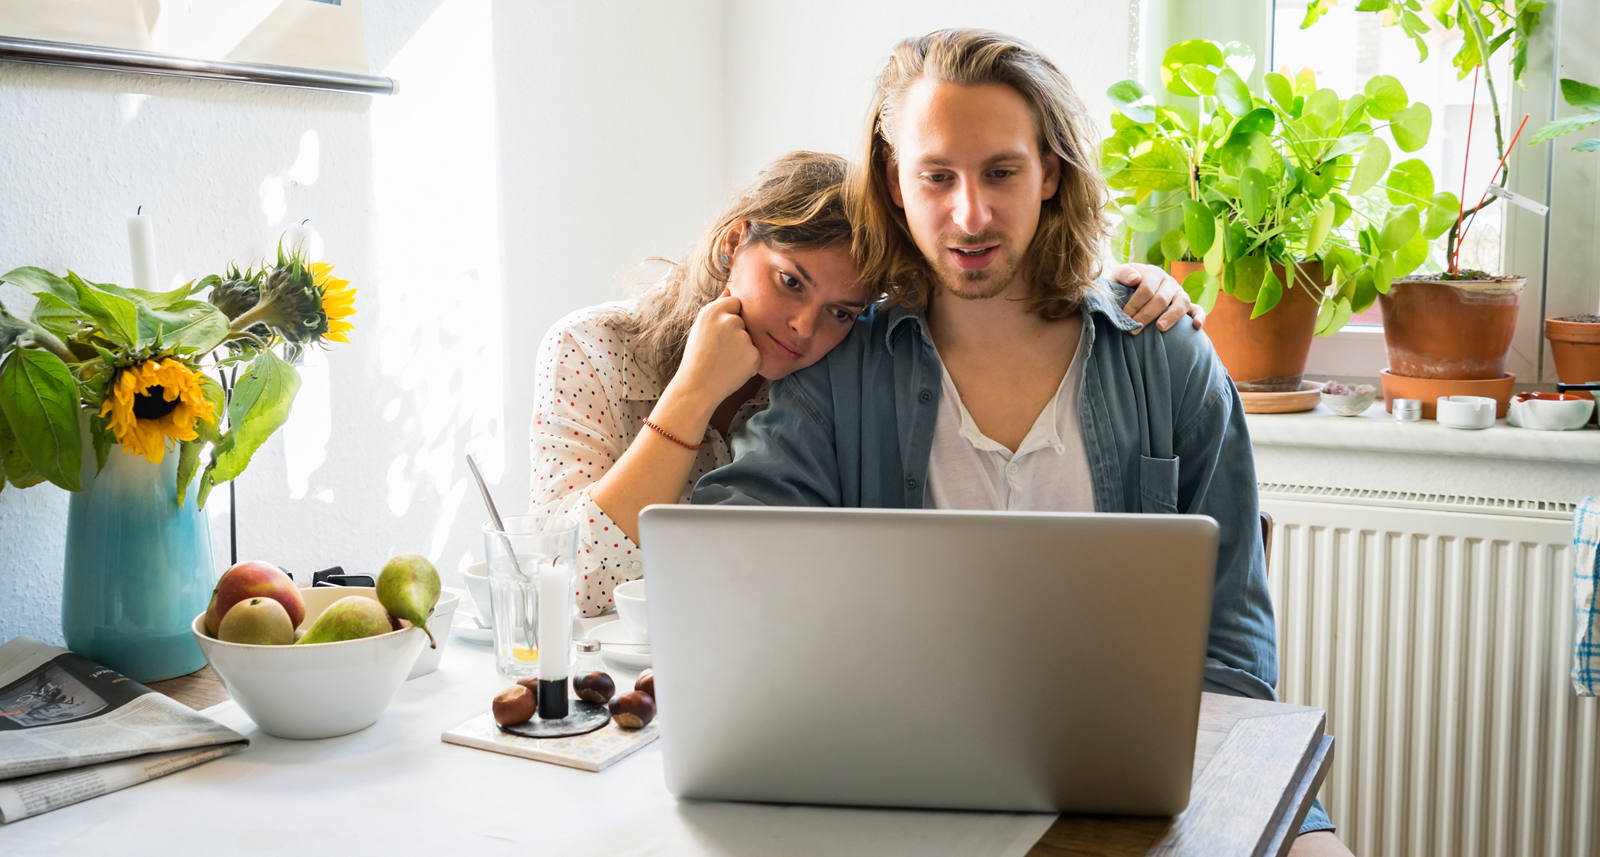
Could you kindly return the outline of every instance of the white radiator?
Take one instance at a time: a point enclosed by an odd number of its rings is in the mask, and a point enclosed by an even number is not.
[[[1573,622],[1571,504],[1262,484],[1261,505],[1274,519],[1267,569],[1277,617],[1282,700],[1325,708],[1335,756],[1321,794],[1347,845],[1360,857],[1600,857],[1600,708],[1595,699],[1575,697],[1569,679]]]

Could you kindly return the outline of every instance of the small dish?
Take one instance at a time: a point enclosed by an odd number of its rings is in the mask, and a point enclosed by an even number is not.
[[[1334,386],[1331,381],[1321,392],[1321,403],[1335,414],[1342,416],[1357,416],[1369,409],[1376,397],[1377,391],[1373,385],[1363,384],[1354,387]],[[1328,387],[1332,387],[1345,392],[1329,392]]]
[[[486,645],[492,645],[494,641],[493,630],[492,626],[482,623],[472,605],[463,601],[457,608],[456,616],[451,630],[458,637],[470,643]]]
[[[1524,392],[1514,396],[1508,415],[1508,422],[1514,426],[1542,430],[1570,430],[1581,429],[1586,425],[1595,406],[1595,400],[1578,395],[1540,392]]]
[[[1439,423],[1448,427],[1467,430],[1475,430],[1488,428],[1494,425],[1498,402],[1492,398],[1480,396],[1455,395],[1437,397],[1435,404],[1435,417]]]
[[[648,645],[633,646],[620,644],[641,642],[620,619],[594,627],[588,634],[588,638],[602,643],[602,654],[605,659],[621,667],[637,670],[651,667],[651,652]]]

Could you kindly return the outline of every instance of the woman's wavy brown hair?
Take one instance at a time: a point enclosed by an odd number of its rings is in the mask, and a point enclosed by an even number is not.
[[[1084,106],[1064,75],[1048,60],[1026,44],[996,32],[967,29],[945,29],[900,42],[877,80],[860,158],[850,177],[847,195],[851,219],[856,226],[851,250],[866,282],[879,284],[890,302],[925,311],[933,286],[933,273],[911,237],[903,210],[892,201],[886,175],[895,156],[893,138],[904,93],[923,76],[963,85],[1006,84],[1022,95],[1033,111],[1040,134],[1040,151],[1053,153],[1062,161],[1058,192],[1043,203],[1038,226],[1018,272],[1030,281],[1029,311],[1051,320],[1075,313],[1098,271],[1101,251],[1110,231],[1101,209],[1107,194],[1098,166],[1098,138]]]
[[[640,297],[634,312],[620,315],[616,322],[623,333],[631,336],[634,353],[666,383],[675,373],[682,359],[687,336],[701,308],[721,295],[730,276],[729,265],[721,261],[726,235],[740,224],[749,223],[740,247],[755,241],[783,254],[849,244],[852,231],[842,195],[848,164],[841,156],[796,150],[766,165],[749,185],[738,193],[712,226],[689,252],[684,263],[673,263],[665,276]]]

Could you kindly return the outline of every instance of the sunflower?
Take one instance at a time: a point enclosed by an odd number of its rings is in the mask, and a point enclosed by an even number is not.
[[[131,454],[141,455],[153,463],[159,463],[164,455],[167,440],[190,441],[199,437],[194,425],[200,420],[215,423],[217,418],[201,387],[201,377],[196,370],[180,361],[168,358],[146,360],[120,369],[98,413],[102,417],[108,417],[109,426],[118,443]]]
[[[327,320],[327,331],[322,337],[324,341],[348,342],[345,334],[354,327],[346,318],[355,313],[354,302],[355,289],[349,287],[349,281],[333,277],[333,265],[325,263],[313,263],[311,267],[315,287],[322,293],[322,307]]]

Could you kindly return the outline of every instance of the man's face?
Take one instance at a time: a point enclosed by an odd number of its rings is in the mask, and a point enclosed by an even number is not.
[[[947,292],[966,299],[995,298],[1015,285],[1018,295],[1026,293],[1027,284],[1015,284],[1022,259],[1036,231],[1043,201],[1056,193],[1060,160],[1053,154],[1041,156],[1036,121],[1025,99],[1011,87],[999,83],[968,86],[922,77],[906,91],[897,119],[895,157],[887,166],[889,188],[895,203],[903,208],[912,238]]]

